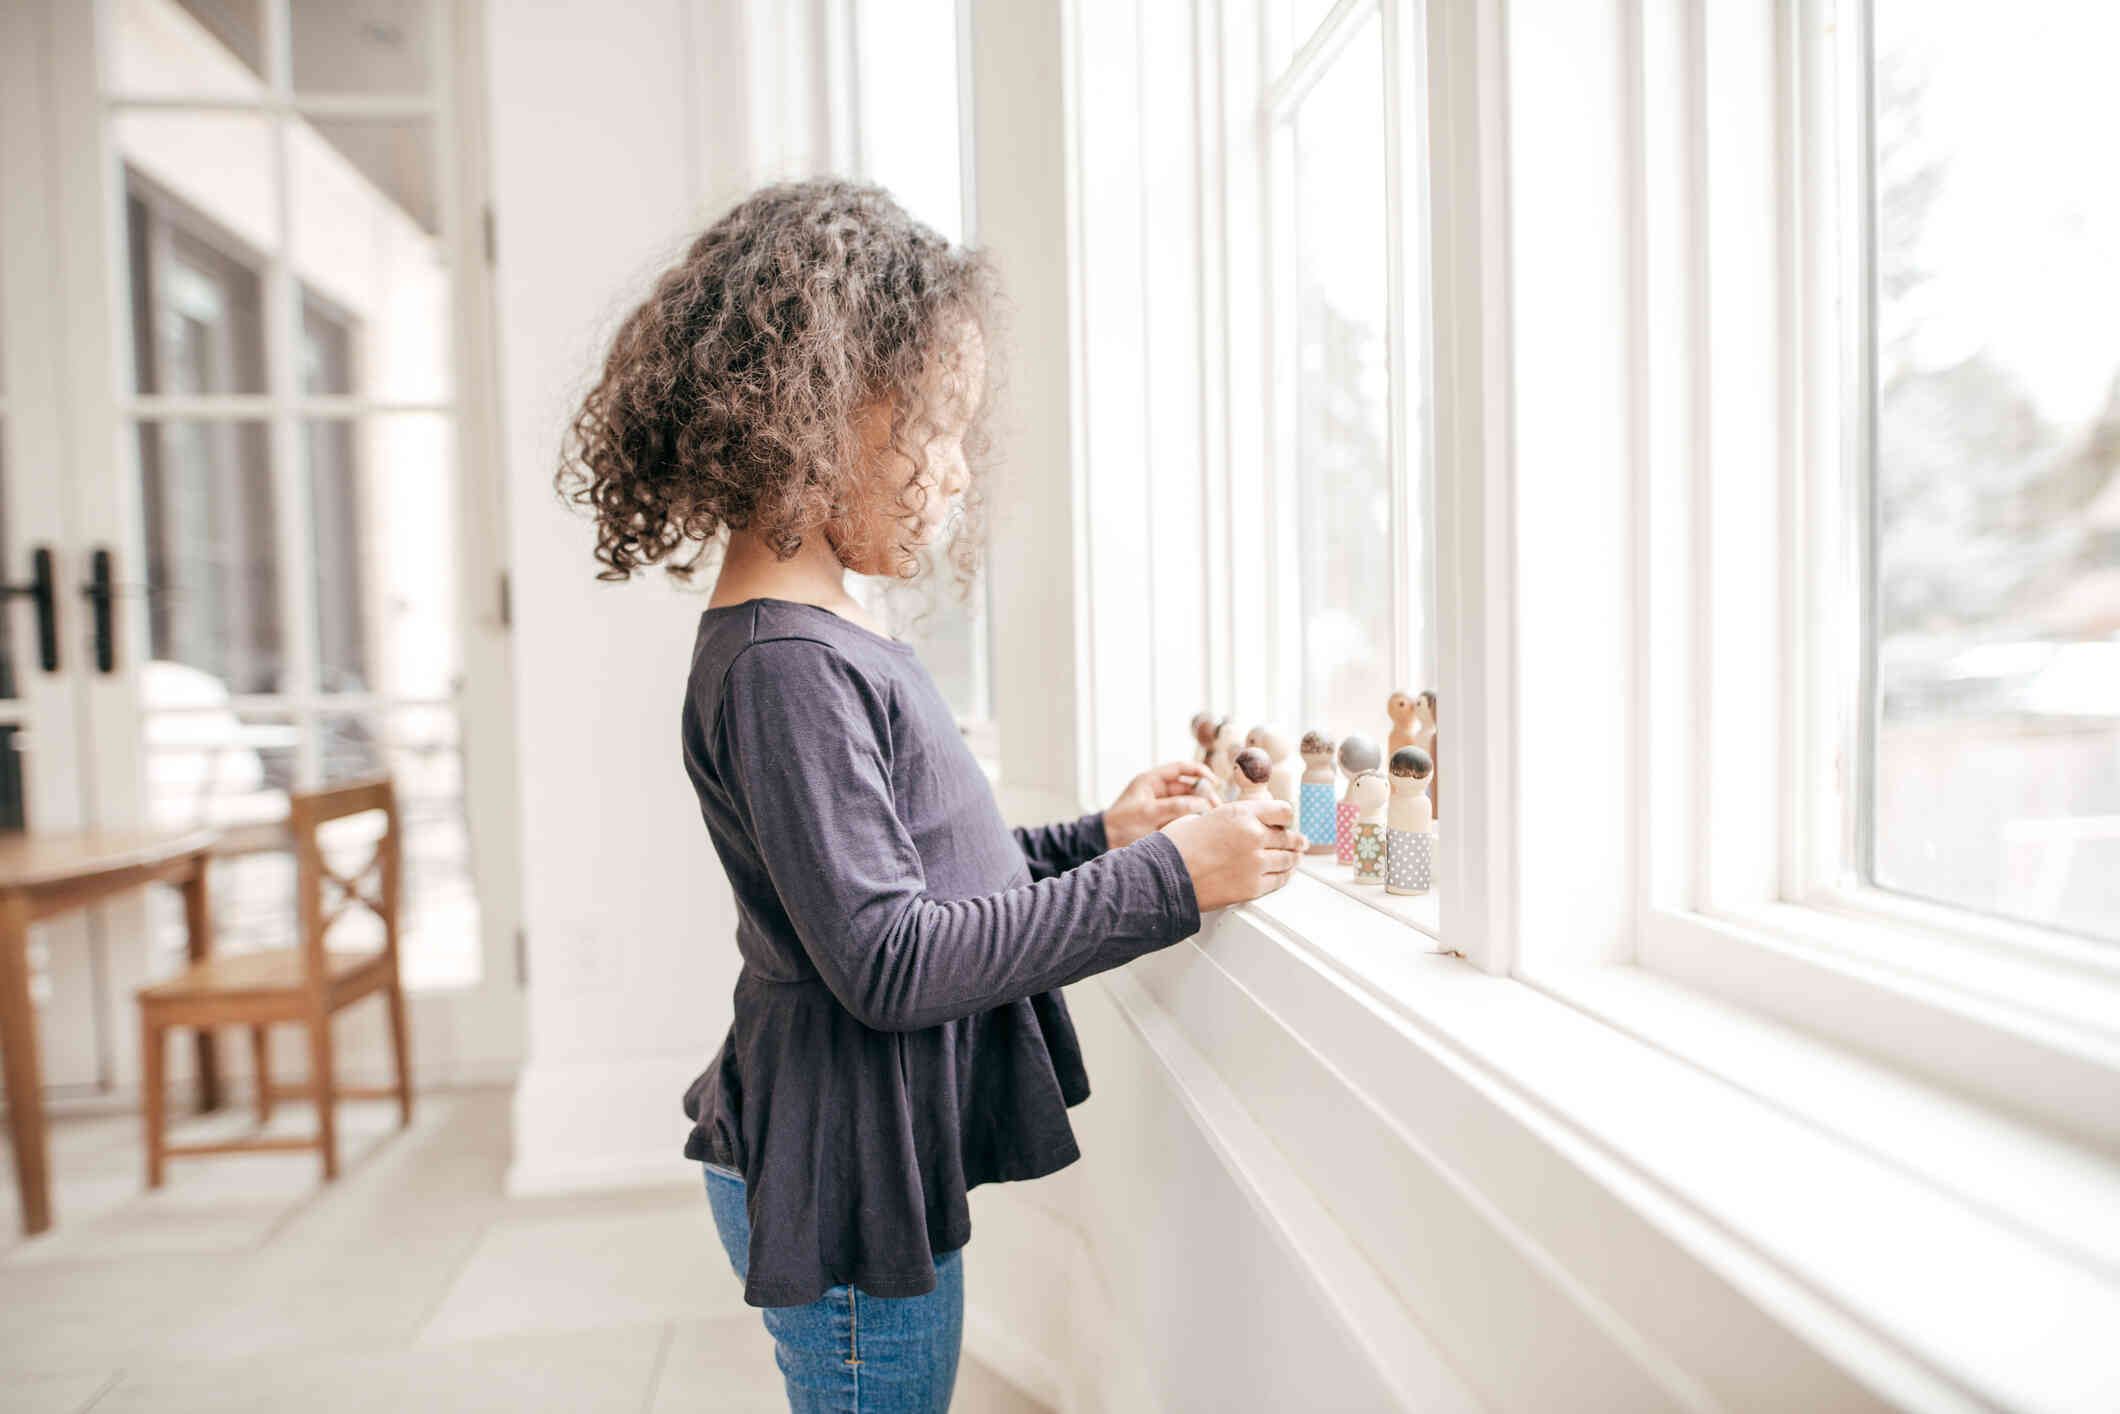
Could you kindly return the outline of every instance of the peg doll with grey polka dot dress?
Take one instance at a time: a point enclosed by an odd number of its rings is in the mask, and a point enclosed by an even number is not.
[[[1426,791],[1433,774],[1433,760],[1418,746],[1404,746],[1393,752],[1390,764],[1391,799],[1387,818],[1385,880],[1387,894],[1416,895],[1428,893],[1433,887],[1435,828],[1431,806]]]

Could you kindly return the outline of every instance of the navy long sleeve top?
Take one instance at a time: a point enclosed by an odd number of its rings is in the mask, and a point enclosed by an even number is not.
[[[683,1097],[693,1127],[683,1152],[744,1174],[751,1236],[745,1302],[756,1307],[807,1304],[841,1283],[881,1296],[924,1295],[938,1284],[932,1259],[969,1241],[968,1191],[982,1183],[1043,1177],[1080,1157],[1065,1109],[1089,1097],[1089,1083],[1061,987],[1192,935],[1201,925],[1193,884],[1175,844],[1160,830],[1110,851],[1098,812],[1051,826],[1009,828],[944,699],[910,644],[875,633],[821,606],[763,597],[702,612],[682,715],[683,756],[738,909],[734,1019],[717,1052]]]

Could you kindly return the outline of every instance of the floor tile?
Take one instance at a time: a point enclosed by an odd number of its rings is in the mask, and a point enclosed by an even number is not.
[[[12,1414],[82,1414],[116,1378],[115,1372],[16,1377],[10,1373],[5,1391],[5,1408]]]
[[[639,1326],[412,1350],[318,1358],[284,1357],[207,1365],[169,1366],[124,1375],[93,1407],[96,1414],[278,1414],[294,1409],[311,1414],[398,1414],[402,1411],[578,1411],[582,1414],[635,1414],[644,1407],[667,1334],[661,1326]]]
[[[784,1380],[775,1360],[772,1340],[755,1308],[743,1315],[674,1324],[650,1410],[652,1414],[683,1414],[703,1410],[725,1411],[729,1414],[784,1414],[788,1404]]]
[[[579,1329],[641,1321],[693,1320],[747,1312],[740,1286],[714,1236],[704,1193],[655,1211],[612,1216],[557,1217],[531,1222],[498,1222],[490,1227],[419,1341],[430,1344],[520,1332]]]

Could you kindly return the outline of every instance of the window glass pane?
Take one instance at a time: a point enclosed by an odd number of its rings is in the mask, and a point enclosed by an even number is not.
[[[957,8],[953,0],[895,0],[891,5],[859,4],[854,10],[860,83],[859,144],[864,177],[885,186],[913,217],[953,242],[963,239],[960,103],[958,80]],[[921,578],[910,584],[878,576],[861,581],[864,593],[894,634],[913,644],[960,721],[980,720],[987,716],[984,584],[975,584],[967,597],[931,546]]]
[[[860,71],[859,96],[860,148],[865,177],[886,187],[910,214],[953,242],[963,239],[956,15],[955,0],[893,0],[889,5],[861,4],[854,9]]]
[[[451,395],[450,309],[451,281],[440,239],[433,125],[425,122],[332,120],[293,124],[288,132],[295,269],[305,291],[304,324],[313,322],[315,310],[326,310],[348,342],[331,387],[313,386],[308,391],[342,393],[393,401],[444,401]],[[304,368],[305,385],[317,370]]]
[[[258,394],[266,390],[263,258],[213,221],[138,172],[128,170],[125,205],[134,388],[140,393],[181,395]]]
[[[236,710],[228,705],[228,695],[220,681],[180,663],[154,660],[141,673],[142,723],[149,816],[155,825],[176,828],[202,824],[231,828],[275,824],[286,817],[288,792],[297,779],[299,729],[284,715]]]
[[[397,697],[445,699],[453,692],[458,666],[454,420],[441,414],[396,414],[357,419],[311,419],[302,424],[311,503],[320,683],[322,691],[382,693]]]
[[[275,487],[271,473],[267,425],[261,421],[143,420],[137,430],[150,652],[156,663],[183,665],[223,695],[273,692],[282,687],[284,638],[279,606]]]
[[[1379,23],[1370,17],[1295,114],[1294,198],[1298,358],[1296,374],[1297,462],[1293,476],[1299,539],[1304,719],[1341,733],[1363,729],[1381,737],[1384,705],[1396,685],[1392,681],[1393,590],[1387,360],[1382,56]]]
[[[255,98],[265,92],[263,25],[259,0],[116,0],[110,81],[114,92],[131,95]]]
[[[143,759],[149,821],[172,829],[207,823],[219,829],[227,855],[214,861],[211,894],[217,954],[295,945],[294,864],[280,836],[298,769],[300,730],[285,715],[231,710],[219,681],[178,663],[154,661],[141,672]],[[150,890],[152,948],[164,969],[181,965],[187,934],[182,899],[173,890]]]
[[[2120,941],[2120,645],[2120,321],[2092,314],[2120,307],[2120,183],[2110,179],[2109,135],[2120,130],[2120,87],[2111,83],[2110,57],[2120,50],[2120,6],[2029,0],[1998,24],[1993,8],[1956,0],[1878,0],[1874,7],[1877,260],[1876,625],[1871,874],[1879,885]]]
[[[431,86],[433,71],[432,5],[425,0],[290,0],[293,82],[298,94],[358,94],[419,95]]]
[[[327,784],[387,771],[396,783],[404,835],[401,958],[406,984],[414,988],[475,985],[481,973],[479,916],[471,865],[458,720],[453,702],[401,706],[384,713],[328,714],[322,719],[320,745]]]
[[[955,570],[932,545],[924,556],[925,567],[920,578],[909,583],[871,576],[865,580],[891,634],[911,643],[960,721],[982,720],[989,714],[983,687],[987,666],[984,638],[986,581],[983,575],[965,591],[960,588]]]

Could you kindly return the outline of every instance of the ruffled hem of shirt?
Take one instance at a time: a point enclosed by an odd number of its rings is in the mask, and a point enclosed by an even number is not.
[[[745,1109],[772,1110],[772,1085],[765,1095],[746,1094],[735,1023],[711,1065],[686,1090],[686,1113],[695,1121],[682,1150],[690,1161],[719,1163],[755,1182],[761,1167],[801,1175],[817,1207],[801,1209],[799,1228],[755,1239],[743,1296],[752,1307],[808,1304],[840,1284],[877,1296],[924,1295],[938,1284],[933,1259],[965,1244],[971,1235],[967,1193],[984,1183],[1028,1180],[1050,1175],[1082,1157],[1066,1111],[1088,1097],[1088,1084],[1065,1005],[1057,992],[995,1008],[1009,1019],[996,1029],[992,1011],[948,1026],[986,1024],[978,1045],[960,1058],[954,1046],[939,1047],[925,1059],[947,1073],[909,1078],[900,1064],[820,1075],[813,1058],[840,1046],[901,1048],[914,1033],[882,1033],[861,1027],[820,988],[814,1009],[781,984],[760,989],[750,1031],[755,1073],[794,1079],[782,1123],[766,1124]],[[861,1184],[862,1205],[879,1234],[922,1234],[926,1240],[882,1237],[875,1255],[898,1258],[885,1264],[817,1262],[811,1271],[772,1270],[771,1252],[817,1252],[837,1226],[838,1190],[852,1179],[825,1182],[813,1175],[849,1172],[854,1151],[834,1146],[829,1126],[810,1122],[811,1114],[832,1112],[833,1096],[845,1088],[847,1112],[891,1116],[883,1146],[912,1163],[916,1132],[947,1131],[947,1147],[925,1172],[891,1163]],[[937,1093],[970,1096],[980,1074],[1010,1066],[1008,1128],[979,1134],[984,1142],[967,1147],[964,1111],[947,1112],[918,1126],[912,1116]],[[906,1260],[915,1241],[926,1247],[924,1264]]]

